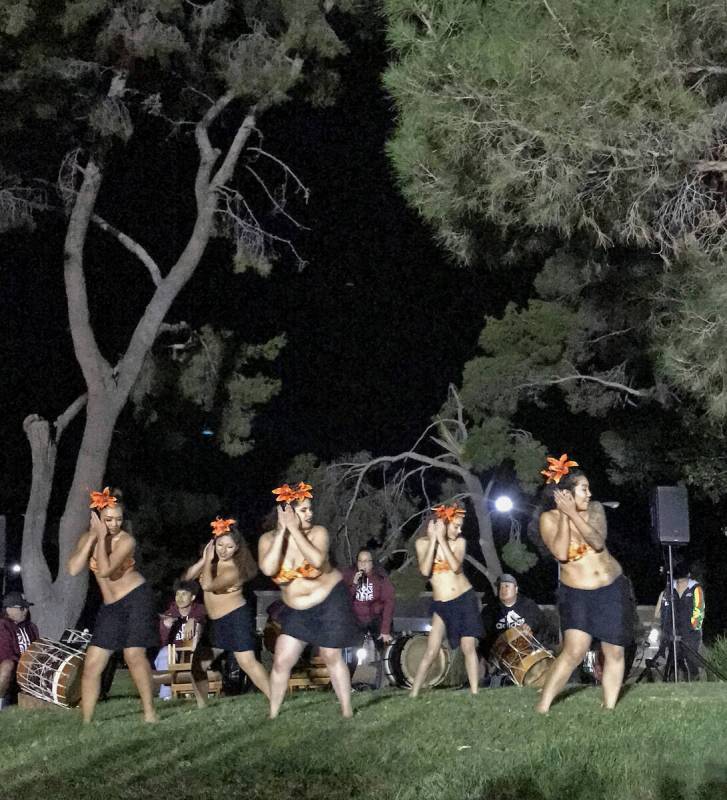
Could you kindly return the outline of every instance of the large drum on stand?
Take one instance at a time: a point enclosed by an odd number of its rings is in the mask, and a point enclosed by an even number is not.
[[[405,688],[411,687],[417,670],[427,648],[428,632],[415,632],[401,635],[386,648],[383,655],[384,663],[384,672],[390,684]],[[452,652],[447,644],[443,643],[437,656],[434,660],[427,673],[423,684],[424,688],[437,686],[443,683],[450,669],[452,661]]]
[[[493,659],[503,672],[517,685],[542,687],[548,670],[554,658],[553,654],[548,650],[533,636],[521,627],[516,627],[504,630],[496,640],[492,648]]]
[[[17,683],[23,693],[65,708],[72,708],[79,703],[81,695],[81,677],[84,660],[84,654],[74,647],[47,639],[41,638],[31,643],[20,657],[17,669]]]

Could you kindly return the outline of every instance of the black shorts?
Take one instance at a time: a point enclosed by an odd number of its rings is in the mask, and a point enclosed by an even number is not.
[[[360,642],[361,636],[352,608],[350,595],[342,580],[340,580],[322,602],[308,609],[302,610],[295,610],[286,605],[280,615],[282,633],[317,647],[336,648],[354,647]]]
[[[217,619],[208,619],[206,630],[206,644],[211,647],[225,651],[236,652],[254,651],[256,648],[255,619],[249,605],[247,603]]]
[[[430,609],[432,613],[438,614],[445,624],[449,644],[453,649],[459,646],[462,637],[472,637],[478,639],[484,637],[484,629],[480,614],[480,604],[475,591],[471,588],[458,597],[448,601],[432,601]]]
[[[116,602],[102,605],[98,612],[90,645],[112,651],[117,651],[132,647],[151,648],[159,648],[160,644],[158,621],[154,612],[154,597],[150,585],[143,583]]]
[[[621,646],[626,646],[632,642],[634,637],[634,605],[628,580],[622,573],[610,585],[590,590],[579,589],[560,584],[559,589],[558,609],[562,631],[573,629],[583,631],[605,643]]]

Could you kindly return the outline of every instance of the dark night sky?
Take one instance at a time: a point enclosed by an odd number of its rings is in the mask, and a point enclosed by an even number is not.
[[[357,44],[343,67],[343,93],[336,107],[316,111],[294,103],[264,117],[265,148],[286,161],[312,191],[308,208],[293,203],[292,210],[311,230],[296,235],[295,245],[310,264],[300,274],[290,259],[283,259],[267,280],[254,275],[232,277],[228,258],[214,246],[168,317],[202,324],[213,308],[217,325],[237,328],[252,342],[286,331],[290,342],[278,363],[284,390],[259,417],[254,433],[259,445],[249,457],[231,461],[203,439],[181,459],[156,466],[159,480],[219,494],[240,505],[261,502],[293,454],[312,451],[324,459],[367,448],[377,454],[398,452],[412,443],[443,401],[448,383],[460,381],[463,363],[474,355],[484,315],[499,313],[509,299],[525,299],[532,275],[458,268],[437,248],[429,228],[403,203],[383,148],[394,121],[392,105],[379,84],[387,56],[381,43]],[[0,382],[3,398],[0,508],[17,521],[27,499],[31,461],[20,423],[32,411],[54,418],[83,388],[68,335],[62,278],[62,222],[45,219],[33,236],[15,232],[4,237],[5,262],[0,271],[0,309],[5,333],[0,341]],[[163,160],[142,145],[129,155],[124,170],[108,179],[121,186],[125,203],[111,206],[101,197],[101,212],[111,221],[136,234],[165,265],[181,243],[189,220],[167,196],[187,193],[191,180],[185,148],[179,144],[181,157]],[[115,243],[99,238],[100,254],[88,266],[89,282],[110,281],[114,289],[92,312],[105,332],[104,351],[109,358],[121,350],[151,285]],[[613,519],[615,526],[633,533],[617,555],[632,561],[648,596],[658,587],[654,548],[648,544],[646,498],[629,498]],[[595,457],[597,438],[587,423],[552,425],[546,444]],[[151,198],[157,204],[154,219],[164,231],[145,225]],[[603,475],[596,475],[596,490],[614,496]],[[68,433],[66,447],[70,452],[81,428],[78,423]]]

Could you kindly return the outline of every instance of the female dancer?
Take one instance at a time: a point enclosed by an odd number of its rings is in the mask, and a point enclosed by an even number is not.
[[[262,535],[259,544],[259,561],[261,570],[280,586],[285,607],[280,616],[282,631],[276,642],[273,666],[271,673],[270,719],[277,717],[287,688],[290,673],[308,643],[317,646],[326,665],[344,717],[352,717],[349,671],[342,657],[342,648],[355,646],[359,636],[348,593],[339,571],[331,567],[328,557],[329,539],[327,529],[313,523],[311,485],[300,483],[294,489],[286,484],[273,491],[278,503],[276,529]]]
[[[441,505],[433,508],[434,514],[426,524],[426,534],[416,540],[416,553],[420,572],[431,581],[433,597],[431,608],[433,613],[431,627],[424,656],[417,670],[410,694],[414,699],[418,695],[429,668],[439,652],[446,631],[451,648],[462,647],[471,694],[478,694],[479,667],[476,649],[478,639],[484,635],[478,599],[463,571],[466,543],[461,534],[465,511],[460,505],[447,506]]]
[[[633,607],[628,583],[618,562],[610,554],[605,545],[607,533],[605,514],[601,503],[592,502],[588,479],[582,471],[570,469],[579,465],[564,454],[560,459],[548,458],[549,466],[543,473],[547,477],[546,499],[553,507],[540,513],[539,527],[542,540],[550,552],[560,563],[559,610],[564,647],[550,669],[536,711],[546,713],[576,667],[582,663],[593,637],[600,639],[604,656],[603,679],[603,708],[613,709],[618,699],[624,676],[624,648],[632,639]]]
[[[217,519],[210,523],[214,538],[207,543],[200,559],[185,572],[184,580],[198,580],[204,592],[204,602],[208,617],[207,627],[203,636],[203,643],[196,648],[193,656],[191,672],[197,706],[202,709],[207,705],[208,683],[207,671],[213,662],[224,652],[231,651],[240,667],[267,698],[270,694],[268,673],[255,656],[255,618],[242,594],[243,584],[257,575],[257,566],[233,519]]]
[[[81,535],[78,543],[67,563],[68,574],[77,575],[87,566],[95,574],[104,602],[97,615],[92,640],[86,652],[83,669],[81,706],[84,723],[91,722],[100,691],[101,677],[105,667],[114,652],[121,650],[141,699],[144,721],[153,723],[157,721],[153,703],[153,691],[151,670],[145,649],[160,646],[152,591],[141,574],[135,568],[134,552],[136,545],[134,538],[123,529],[124,515],[120,491],[106,488],[101,492],[91,492],[91,517],[89,530]]]

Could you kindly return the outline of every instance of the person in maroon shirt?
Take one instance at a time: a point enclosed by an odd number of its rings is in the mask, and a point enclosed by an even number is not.
[[[376,681],[376,688],[380,688],[383,676],[383,663],[381,656],[384,647],[392,641],[391,629],[395,602],[395,589],[388,577],[380,570],[375,568],[371,551],[362,548],[357,555],[356,568],[352,567],[342,570],[344,582],[350,593],[354,615],[363,636],[370,634],[379,653]],[[355,669],[355,660],[351,666]]]
[[[0,619],[0,708],[13,702],[17,696],[16,672],[19,659],[21,655],[31,643],[39,638],[38,627],[31,621],[29,608],[32,604],[19,592],[10,592],[3,598],[3,615]]]
[[[175,601],[171,603],[160,618],[159,625],[160,638],[162,647],[159,651],[155,661],[155,670],[164,671],[168,669],[168,654],[167,645],[172,642],[193,638],[198,639],[201,634],[201,627],[206,619],[206,613],[204,605],[196,601],[198,586],[195,581],[177,580],[174,585]],[[171,688],[167,685],[161,685],[159,693],[159,697],[163,699],[171,699]]]

